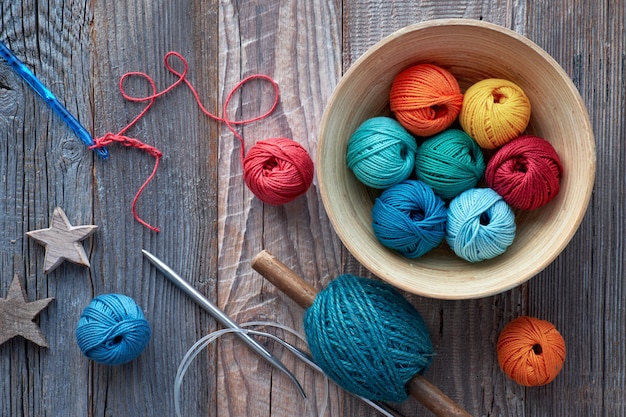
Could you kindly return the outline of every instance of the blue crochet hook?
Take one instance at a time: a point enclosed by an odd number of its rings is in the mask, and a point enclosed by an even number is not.
[[[14,72],[22,78],[48,105],[87,146],[96,145],[91,135],[81,124],[62,104],[58,99],[34,74],[4,43],[0,41],[0,56],[5,59]],[[104,159],[108,157],[108,151],[104,148],[99,147],[92,150]]]

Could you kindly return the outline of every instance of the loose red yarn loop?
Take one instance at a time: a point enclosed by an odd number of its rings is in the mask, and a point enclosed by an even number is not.
[[[564,339],[552,323],[532,317],[522,316],[509,323],[500,333],[497,344],[498,361],[503,371],[511,378],[521,385],[528,386],[537,386],[544,385],[554,380],[562,368],[566,355],[566,348]]]
[[[448,128],[455,120],[459,114],[463,101],[463,96],[456,78],[448,71],[433,64],[418,64],[404,70],[395,77],[390,92],[390,107],[403,127],[413,134],[419,136],[431,136]]]
[[[225,124],[241,143],[240,154],[246,184],[258,198],[269,204],[283,204],[292,200],[307,190],[313,180],[313,163],[307,151],[295,141],[283,138],[278,138],[260,142],[251,149],[249,157],[245,157],[244,139],[233,126],[247,124],[268,117],[276,108],[279,102],[279,92],[277,83],[269,76],[261,74],[250,75],[235,85],[228,95],[223,105],[222,117],[216,116],[206,109],[193,85],[187,78],[188,64],[184,57],[177,52],[171,51],[164,56],[164,63],[167,70],[178,78],[166,88],[159,92],[153,79],[144,72],[126,72],[119,80],[119,90],[125,99],[132,102],[147,102],[146,107],[125,127],[116,134],[108,133],[101,137],[94,139],[95,144],[90,148],[97,148],[107,146],[115,142],[145,151],[155,157],[155,164],[151,174],[139,189],[133,200],[132,211],[134,218],[141,224],[154,231],[159,232],[158,228],[150,225],[138,216],[136,206],[139,196],[156,174],[162,154],[159,150],[136,139],[123,135],[144,116],[156,100],[182,83],[186,84],[192,93],[201,112],[212,119]],[[274,90],[274,100],[269,110],[258,116],[242,120],[232,120],[226,117],[228,106],[234,94],[248,82],[257,79],[268,81]],[[131,76],[137,76],[146,79],[153,93],[146,96],[132,96],[124,91],[124,81]],[[169,61],[173,56],[182,63],[183,72],[176,70]]]
[[[301,145],[291,139],[277,138],[257,142],[250,150],[250,154],[246,157],[244,139],[233,126],[248,124],[268,117],[276,108],[279,102],[279,91],[277,83],[269,76],[261,74],[255,74],[248,76],[236,84],[226,97],[222,109],[222,117],[214,115],[204,107],[197,92],[193,86],[186,78],[187,64],[183,57],[174,52],[170,52],[168,56],[177,56],[184,64],[185,69],[182,74],[175,70],[166,62],[166,68],[176,76],[189,87],[201,111],[207,116],[219,122],[223,122],[240,142],[240,157],[244,172],[244,178],[247,185],[254,195],[262,201],[272,205],[279,205],[287,203],[307,191],[312,182],[313,176],[313,162],[308,153]],[[241,89],[245,84],[254,80],[262,80],[270,83],[274,91],[274,101],[266,112],[258,116],[242,120],[234,120],[227,117],[228,107],[235,93]]]
[[[309,187],[313,179],[314,173],[313,163],[307,151],[299,144],[291,139],[283,138],[275,138],[257,142],[250,150],[244,161],[244,180],[252,192],[261,200],[272,205],[280,205],[291,201],[305,192]]]
[[[539,137],[530,135],[523,135],[509,142],[500,148],[488,162],[485,173],[485,178],[487,185],[501,195],[508,204],[515,208],[523,210],[534,210],[548,203],[560,192],[560,181],[563,170],[561,162],[557,152],[549,142]]]

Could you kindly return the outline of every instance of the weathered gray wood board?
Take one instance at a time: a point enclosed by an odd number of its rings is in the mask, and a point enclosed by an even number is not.
[[[277,1],[146,1],[8,0],[1,3],[0,37],[59,97],[96,136],[121,130],[145,105],[124,100],[118,89],[119,78],[128,71],[146,71],[161,90],[176,79],[163,65],[164,54],[174,49],[189,61],[189,77],[209,111],[221,115],[223,101],[232,87],[245,76],[259,72],[274,77],[280,86],[281,102],[276,112],[266,119],[240,128],[247,150],[258,140],[274,137],[292,137],[315,155],[324,107],[343,72],[364,52],[383,37],[408,24],[433,18],[460,17],[495,22],[525,35],[551,54],[572,78],[588,108],[597,142],[596,186],[587,215],[570,245],[551,266],[523,286],[490,298],[451,302],[408,296],[426,319],[438,354],[426,376],[475,416],[610,416],[626,414],[624,271],[626,98],[624,75],[626,40],[625,3],[582,0],[568,2],[538,1]],[[238,142],[224,126],[202,115],[185,85],[165,94],[127,135],[159,148],[165,154],[155,180],[147,187],[137,206],[140,216],[163,230],[156,235],[134,221],[129,208],[133,197],[154,166],[154,158],[140,150],[111,145],[109,160],[97,159],[4,64],[0,63],[0,262],[0,297],[5,297],[15,273],[22,275],[27,300],[55,298],[35,319],[50,347],[46,349],[17,336],[0,346],[0,416],[174,416],[173,387],[177,366],[194,341],[217,328],[216,323],[141,258],[141,247],[158,255],[239,322],[255,320],[278,322],[300,330],[303,310],[252,271],[249,261],[262,249],[267,249],[319,289],[341,272],[369,275],[343,248],[324,212],[315,182],[306,195],[280,208],[261,204],[244,185]],[[195,361],[183,384],[183,416],[284,417],[319,413],[325,388],[321,378],[271,342],[266,342],[299,377],[315,404],[304,404],[289,380],[259,359],[228,335]],[[141,357],[125,366],[111,367],[95,364],[82,357],[73,336],[81,311],[95,295],[110,292],[124,293],[140,303],[153,327],[153,338]],[[567,342],[568,356],[562,374],[549,386],[526,389],[507,379],[496,364],[495,341],[504,324],[524,313],[555,322]],[[43,272],[44,248],[24,236],[29,231],[47,227],[55,206],[63,207],[72,225],[93,224],[99,229],[84,243],[92,268],[64,263],[46,276]],[[251,118],[267,109],[273,98],[270,87],[256,82],[245,87],[229,107],[230,118]],[[331,384],[327,416],[376,416],[374,412]],[[397,407],[407,417],[427,416],[427,411],[412,399]],[[125,82],[127,91],[139,96],[151,93],[147,81],[137,78]]]

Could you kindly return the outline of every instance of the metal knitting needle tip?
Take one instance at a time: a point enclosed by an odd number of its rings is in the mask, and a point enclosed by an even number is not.
[[[166,264],[154,255],[147,251],[142,249],[143,255],[164,275],[179,288],[216,319],[220,324],[226,328],[244,330],[225,313],[182,278]],[[307,398],[304,390],[295,376],[287,369],[285,365],[254,338],[244,331],[235,334],[256,353],[277,369],[284,373],[296,386],[302,397]]]

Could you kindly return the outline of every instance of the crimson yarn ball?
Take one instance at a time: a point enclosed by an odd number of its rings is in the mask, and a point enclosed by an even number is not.
[[[548,203],[560,192],[560,181],[563,171],[562,165],[558,154],[552,145],[546,140],[536,136],[528,135],[523,135],[507,143],[496,152],[488,162],[485,173],[485,178],[487,185],[501,195],[506,202],[512,207],[523,210],[534,210]]]
[[[244,160],[244,179],[247,185],[254,195],[264,202],[273,205],[280,205],[290,202],[307,191],[312,182],[314,174],[314,164],[309,154],[299,143],[287,138],[274,138],[258,141],[249,151]]]

